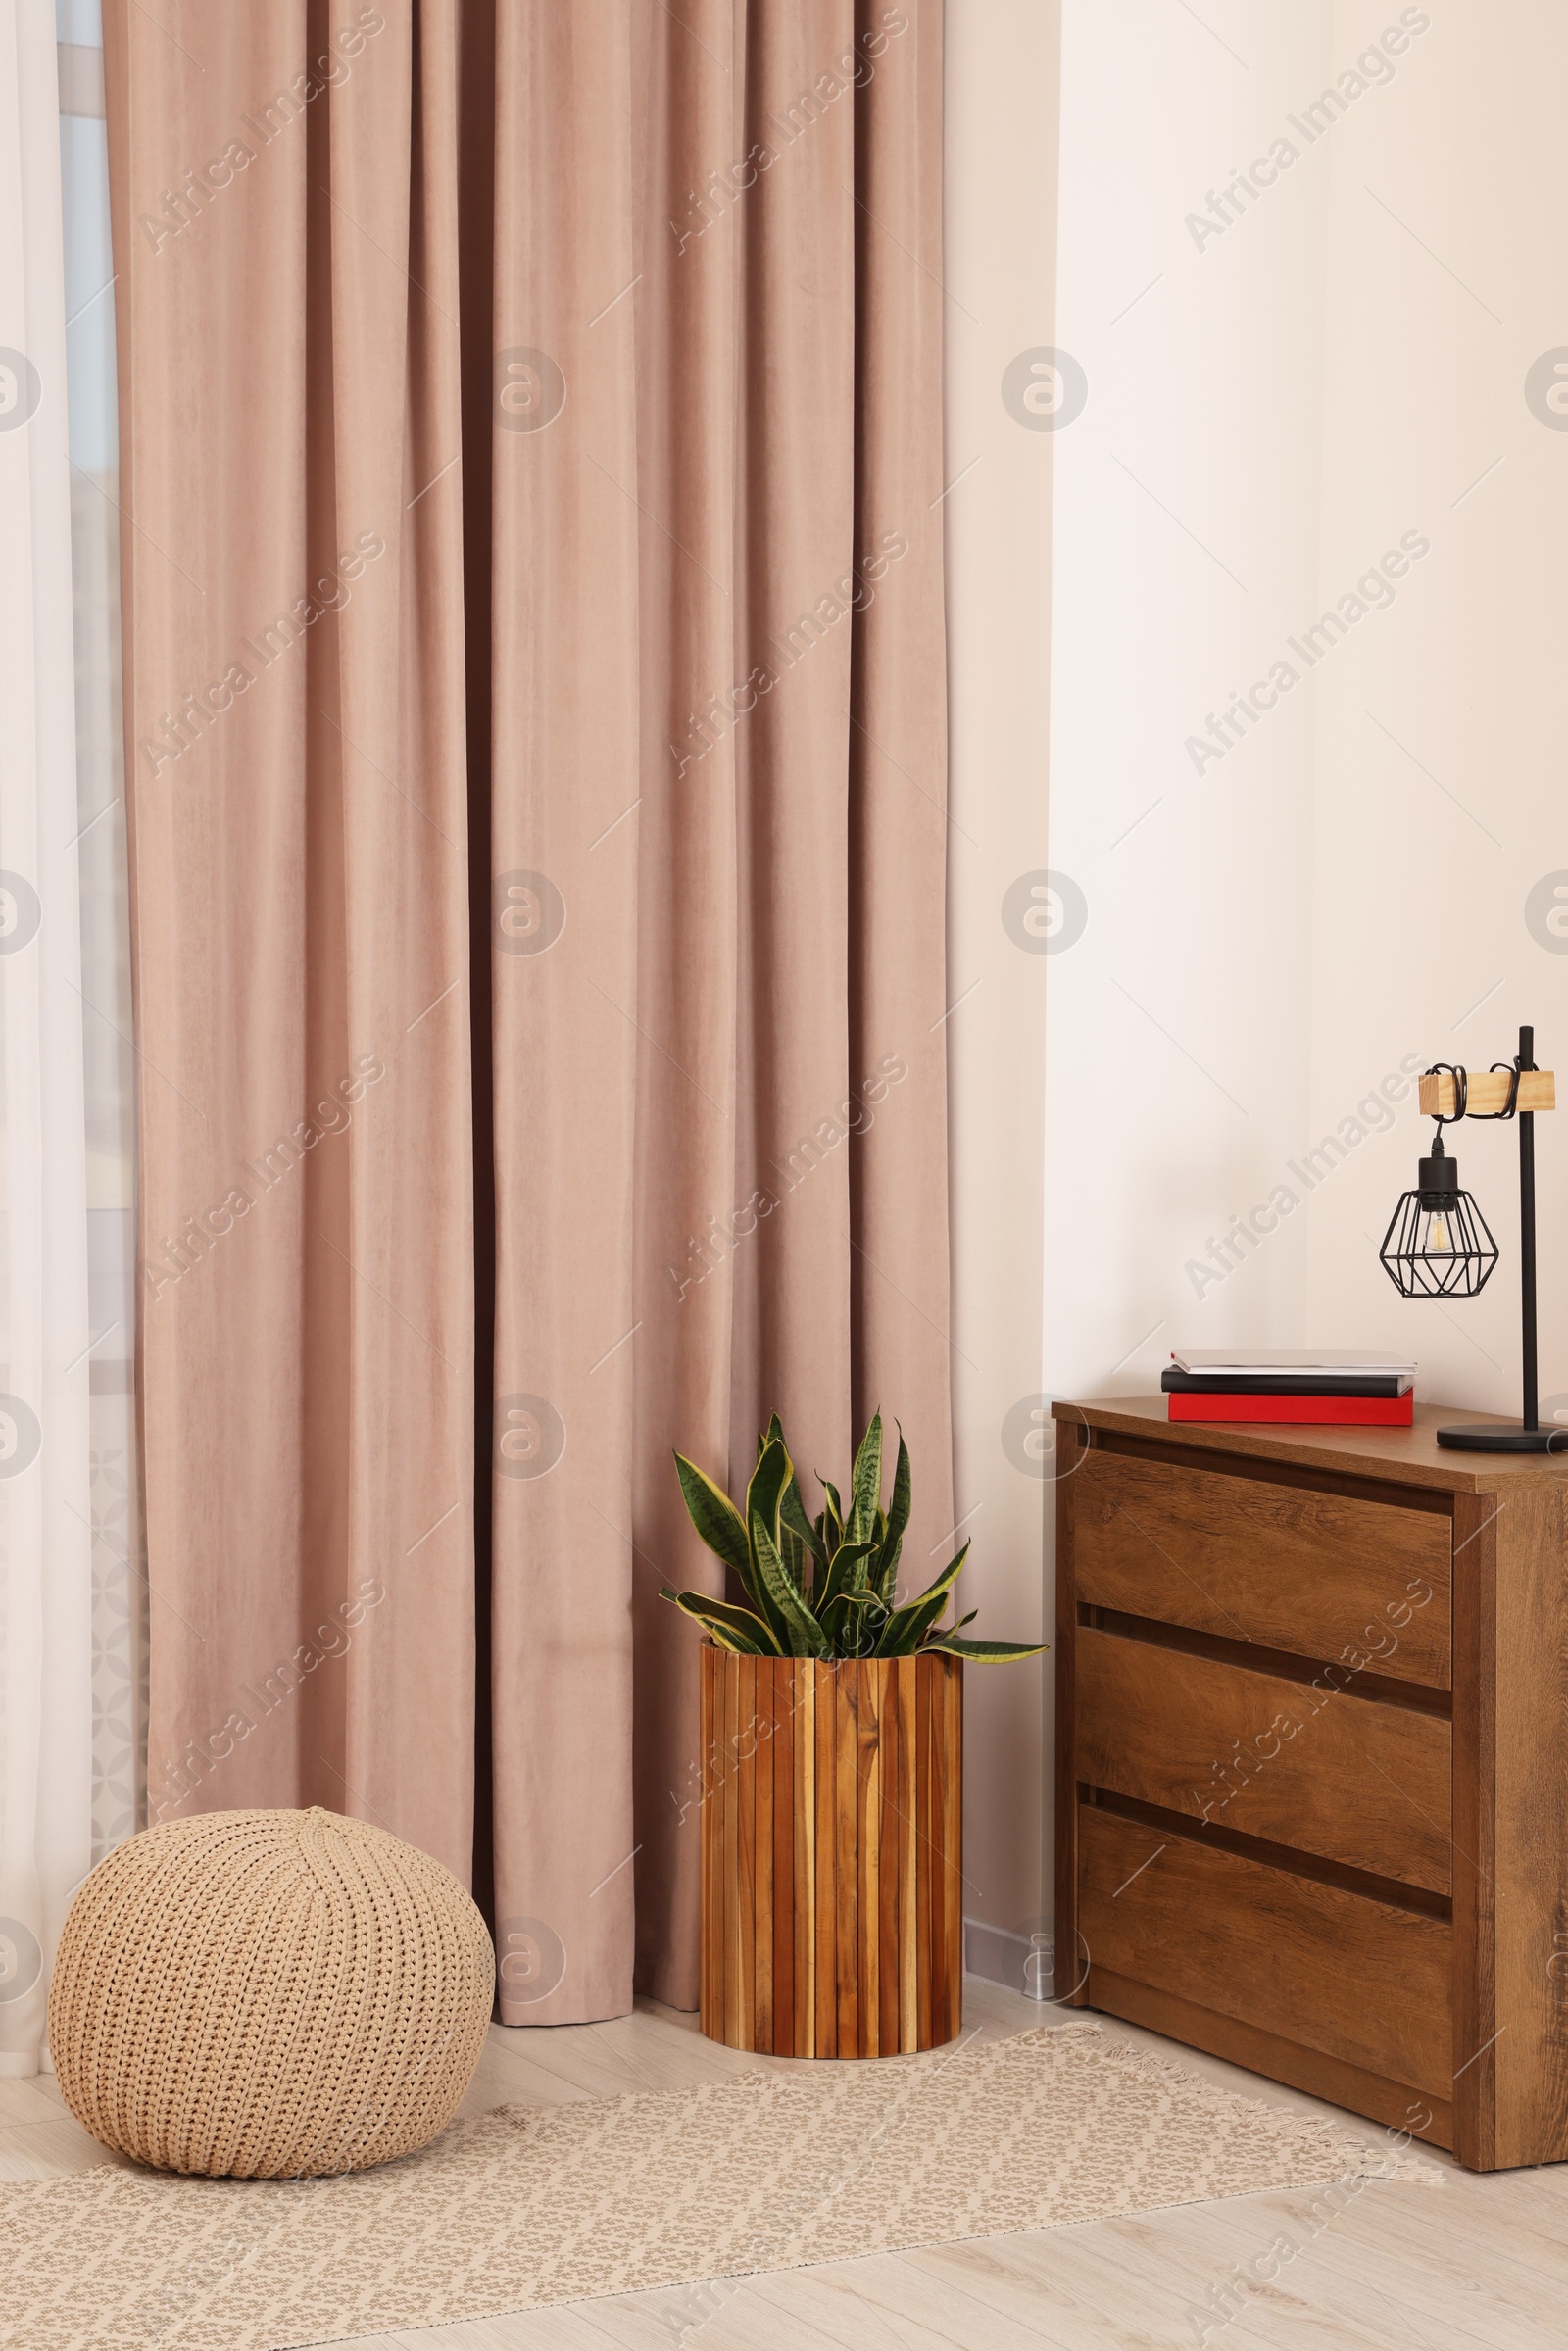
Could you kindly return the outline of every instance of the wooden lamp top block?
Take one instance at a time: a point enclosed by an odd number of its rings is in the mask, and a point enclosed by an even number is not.
[[[1467,1073],[1467,1112],[1481,1116],[1494,1116],[1506,1107],[1511,1077],[1508,1071],[1472,1071]],[[1453,1118],[1457,1106],[1456,1080],[1448,1073],[1427,1073],[1419,1080],[1419,1105],[1422,1116]],[[1520,1073],[1516,1110],[1532,1114],[1555,1109],[1554,1071],[1533,1070]]]

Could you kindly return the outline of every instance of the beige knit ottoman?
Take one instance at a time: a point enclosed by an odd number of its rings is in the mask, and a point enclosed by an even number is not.
[[[491,2019],[494,1952],[479,1912],[453,1875],[427,1856],[377,1827],[316,1808],[231,1812],[162,1824],[119,1845],[84,1881],[64,1923],[49,1998],[48,2039],[62,2096],[71,2113],[103,2144],[147,2165],[191,2175],[300,2178],[364,2170],[420,2148],[450,2121],[472,2077]]]

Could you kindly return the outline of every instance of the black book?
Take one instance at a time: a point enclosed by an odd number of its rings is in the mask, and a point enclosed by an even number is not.
[[[1161,1374],[1161,1392],[1168,1394],[1219,1394],[1245,1396],[1274,1395],[1283,1396],[1325,1396],[1371,1397],[1399,1397],[1413,1388],[1412,1374],[1313,1375],[1305,1373],[1276,1378],[1237,1372],[1187,1373],[1172,1363]]]

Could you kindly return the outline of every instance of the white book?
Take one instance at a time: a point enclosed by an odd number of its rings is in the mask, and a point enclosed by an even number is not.
[[[1212,1350],[1173,1349],[1172,1361],[1187,1374],[1232,1374],[1287,1380],[1306,1375],[1317,1378],[1410,1375],[1416,1370],[1415,1360],[1374,1350]]]

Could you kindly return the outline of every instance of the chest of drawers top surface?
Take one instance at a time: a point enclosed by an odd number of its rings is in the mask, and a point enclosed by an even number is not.
[[[1412,1428],[1230,1423],[1168,1423],[1166,1397],[1158,1396],[1054,1403],[1058,1453],[1074,1426],[1158,1442],[1162,1453],[1174,1449],[1282,1466],[1316,1474],[1329,1481],[1351,1477],[1458,1494],[1495,1494],[1531,1487],[1568,1486],[1568,1451],[1549,1456],[1459,1454],[1437,1445],[1439,1427],[1497,1419],[1497,1415],[1434,1404],[1415,1404]]]

